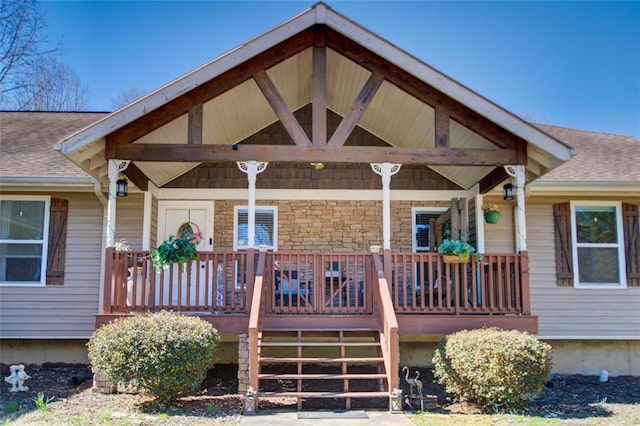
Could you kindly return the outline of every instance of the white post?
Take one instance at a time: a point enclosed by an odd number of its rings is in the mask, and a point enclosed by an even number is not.
[[[142,251],[149,251],[151,242],[151,226],[152,214],[153,196],[156,195],[157,188],[150,180],[148,183],[148,190],[144,193],[143,216]]]
[[[485,253],[485,230],[483,216],[483,194],[481,194],[479,189],[479,185],[474,186],[475,206],[476,230],[476,235],[477,253]]]
[[[268,164],[267,162],[245,161],[247,162],[237,162],[239,169],[247,174],[248,178],[248,217],[247,228],[248,248],[254,248],[255,244],[255,200],[256,196],[255,193],[256,175],[265,170]]]
[[[108,160],[108,193],[107,216],[107,221],[106,228],[107,226],[106,247],[113,247],[115,244],[115,235],[116,213],[116,196],[118,173],[118,160]]]
[[[517,165],[515,166],[505,166],[506,173],[515,179],[516,193],[516,203],[515,222],[517,234],[516,237],[516,252],[527,251],[526,231],[525,188],[525,165]]]
[[[386,162],[384,163],[372,163],[371,166],[373,171],[377,174],[381,176],[382,184],[382,202],[383,224],[383,249],[385,250],[390,249],[390,237],[391,233],[390,214],[390,186],[391,176],[395,174],[400,170],[401,164],[394,164]]]
[[[129,165],[130,161],[114,160],[109,160],[108,165],[108,191],[107,214],[107,236],[106,247],[113,247],[115,243],[116,215],[116,203],[117,181],[120,173],[124,171]]]

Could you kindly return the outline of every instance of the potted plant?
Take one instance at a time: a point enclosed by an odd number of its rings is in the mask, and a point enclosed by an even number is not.
[[[494,224],[498,222],[500,215],[500,209],[498,205],[494,203],[489,204],[485,204],[483,207],[485,221],[490,224]]]
[[[168,239],[163,242],[157,249],[151,252],[151,256],[153,267],[157,269],[166,269],[172,266],[174,263],[181,264],[197,259],[197,245],[200,239],[200,235],[196,233],[192,238],[184,235],[177,237],[170,235]]]
[[[438,251],[443,257],[443,261],[446,263],[465,263],[469,261],[471,253],[475,252],[475,248],[467,242],[466,238],[463,237],[458,240],[453,240],[445,239],[438,247]]]

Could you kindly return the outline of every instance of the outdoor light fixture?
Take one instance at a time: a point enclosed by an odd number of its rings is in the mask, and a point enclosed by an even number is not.
[[[513,200],[514,198],[514,185],[510,183],[506,183],[503,187],[503,199],[506,200]]]
[[[124,197],[128,195],[128,191],[127,189],[128,183],[126,179],[118,179],[116,182],[117,187],[116,191],[116,195],[119,197]]]

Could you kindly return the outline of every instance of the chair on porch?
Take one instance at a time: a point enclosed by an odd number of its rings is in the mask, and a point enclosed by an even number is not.
[[[289,304],[289,300],[291,297],[293,303],[297,304],[298,295],[305,297],[308,295],[308,291],[306,283],[298,281],[298,274],[296,270],[289,270],[283,271],[276,263],[274,273],[274,292],[276,299],[276,304],[279,304],[281,297],[283,303],[287,305]]]

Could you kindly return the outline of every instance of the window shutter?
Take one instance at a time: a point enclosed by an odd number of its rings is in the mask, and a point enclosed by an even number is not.
[[[52,198],[50,206],[50,219],[48,249],[47,270],[46,275],[47,285],[63,285],[64,281],[64,273],[66,246],[67,223],[68,213],[68,200]]]
[[[556,261],[557,283],[558,286],[573,286],[574,281],[573,270],[572,250],[571,229],[571,212],[569,202],[554,204],[554,218],[555,240]]]
[[[622,203],[623,219],[623,227],[625,254],[626,271],[627,281],[627,286],[632,287],[640,286],[640,245],[639,214],[637,205]]]

